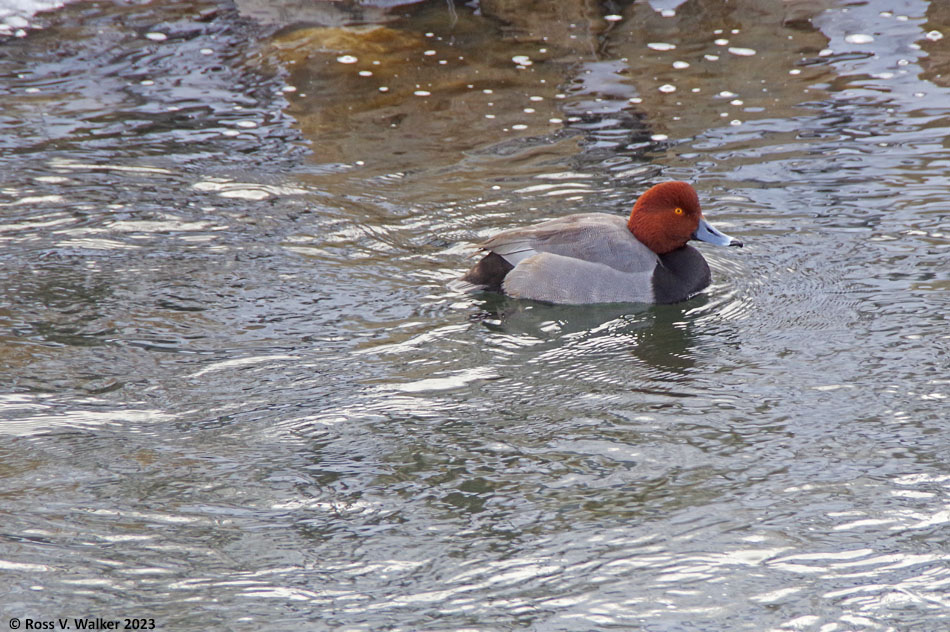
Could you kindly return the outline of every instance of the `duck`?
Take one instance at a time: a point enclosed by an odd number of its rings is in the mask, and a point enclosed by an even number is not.
[[[516,298],[560,304],[631,303],[670,304],[687,300],[704,290],[711,281],[710,269],[702,254],[687,242],[697,240],[720,246],[743,247],[742,242],[715,229],[704,217],[697,192],[688,182],[668,181],[653,185],[637,199],[628,218],[601,212],[578,213],[498,233],[478,245],[486,254],[454,284],[454,288],[467,292],[492,291]]]

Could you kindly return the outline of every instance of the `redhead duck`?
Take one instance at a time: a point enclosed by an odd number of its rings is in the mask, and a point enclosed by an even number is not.
[[[458,287],[467,291],[500,291],[509,296],[563,304],[584,304],[621,302],[670,303],[682,301],[703,290],[710,282],[710,269],[700,252],[686,243],[692,238],[723,246],[742,246],[741,242],[716,230],[703,217],[696,191],[689,183],[673,181],[655,185],[638,198],[628,219],[604,213],[575,214],[529,226],[500,232],[479,246],[488,253],[460,279]]]

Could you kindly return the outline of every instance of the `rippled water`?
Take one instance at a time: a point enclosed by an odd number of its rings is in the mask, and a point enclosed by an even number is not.
[[[943,630],[950,619],[948,416],[950,331],[950,12],[943,2],[660,1],[613,4],[607,9],[567,2],[528,8],[516,3],[259,3],[80,3],[13,21],[0,44],[0,373],[0,611],[5,619],[52,621],[59,617],[154,618],[158,629],[539,630]],[[715,280],[706,293],[680,305],[567,307],[453,293],[446,284],[473,263],[477,241],[500,229],[589,208],[623,214],[650,183],[672,178],[693,181],[714,224],[746,242],[744,250],[703,248]]]

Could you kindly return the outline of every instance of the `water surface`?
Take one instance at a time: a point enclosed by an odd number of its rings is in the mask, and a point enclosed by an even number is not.
[[[603,8],[568,2],[529,8],[506,2],[295,6],[294,2],[75,4],[32,16],[0,43],[0,433],[0,610],[5,618],[154,617],[159,629],[538,630],[941,630],[948,619],[950,487],[947,420],[950,289],[950,14],[941,2],[687,2],[626,2]],[[476,259],[475,243],[498,230],[586,209],[624,214],[647,186],[672,177],[693,182],[714,225],[746,242],[743,250],[702,247],[715,280],[705,293],[678,306],[558,306],[454,293],[446,285]]]

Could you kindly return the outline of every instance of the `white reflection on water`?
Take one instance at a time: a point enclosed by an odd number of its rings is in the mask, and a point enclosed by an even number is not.
[[[41,572],[53,571],[52,567],[46,565],[21,562],[14,562],[0,559],[0,569],[8,571]]]
[[[227,370],[240,369],[261,364],[266,364],[265,370],[270,371],[274,370],[274,366],[269,363],[288,361],[288,362],[301,360],[301,357],[290,355],[269,355],[265,356],[257,356],[231,359],[208,364],[192,374],[188,377],[196,378],[211,372]]]
[[[23,436],[59,430],[71,430],[125,423],[160,423],[170,421],[174,416],[157,409],[128,410],[114,410],[103,406],[104,402],[100,400],[76,400],[73,406],[103,407],[103,410],[91,410],[79,408],[62,408],[41,395],[33,396],[26,394],[0,394],[0,410],[3,414],[3,419],[0,425],[0,435]]]
[[[134,245],[107,239],[83,238],[77,239],[69,239],[59,242],[59,246],[63,248],[73,248],[81,250],[85,249],[90,250],[111,250],[134,249],[138,247]]]
[[[461,371],[449,376],[428,378],[393,386],[397,390],[413,393],[448,390],[463,387],[475,381],[495,378],[499,375],[491,368],[485,367]]]
[[[273,196],[304,195],[308,191],[302,188],[284,185],[268,185],[236,182],[228,179],[214,179],[197,182],[191,186],[197,191],[215,192],[222,197],[255,201],[265,200]]]

